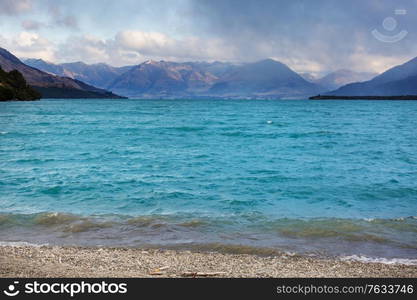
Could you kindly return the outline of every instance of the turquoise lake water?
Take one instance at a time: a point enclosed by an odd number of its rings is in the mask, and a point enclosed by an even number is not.
[[[44,100],[36,102],[14,102],[0,103],[0,243],[25,242],[39,244],[157,247],[264,253],[284,251],[330,256],[357,256],[417,259],[417,101],[304,101],[185,100]]]

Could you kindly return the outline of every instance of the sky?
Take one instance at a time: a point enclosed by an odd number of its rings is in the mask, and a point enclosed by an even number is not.
[[[381,72],[417,56],[417,0],[239,0],[61,0],[0,0],[0,46],[21,58],[39,58],[56,63],[79,61],[90,63],[106,63],[117,66],[138,64],[149,59],[175,61],[210,61],[251,62],[267,58],[273,58],[286,64],[296,71],[320,74],[342,69],[366,72]]]

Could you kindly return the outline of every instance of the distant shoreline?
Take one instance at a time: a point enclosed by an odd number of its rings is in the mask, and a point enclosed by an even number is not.
[[[370,263],[366,263],[355,261],[345,261],[334,259],[322,259],[305,256],[283,254],[267,257],[244,254],[228,254],[213,252],[196,252],[152,249],[148,250],[131,248],[95,248],[69,247],[1,246],[0,251],[0,278],[11,277],[64,277],[68,278],[91,277],[159,277],[194,277],[263,278],[308,277],[312,278],[323,277],[417,277],[417,266],[413,265]]]
[[[308,98],[311,100],[406,100],[417,101],[417,95],[413,95],[393,96],[342,96],[322,95],[317,95],[319,96],[315,96]]]

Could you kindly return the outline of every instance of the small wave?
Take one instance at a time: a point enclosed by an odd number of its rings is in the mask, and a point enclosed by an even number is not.
[[[260,231],[277,234],[277,235],[293,239],[312,240],[322,239],[327,240],[342,240],[346,242],[362,242],[364,243],[371,242],[383,245],[393,244],[400,245],[404,248],[410,248],[415,249],[417,246],[416,242],[410,237],[417,232],[417,224],[414,218],[409,217],[398,219],[347,219],[329,218],[307,219],[285,219],[267,220],[250,225],[255,227],[260,226],[257,230]]]
[[[102,228],[108,228],[113,226],[113,222],[109,220],[103,220],[100,218],[86,217],[63,213],[51,212],[44,212],[46,213],[28,214],[29,215],[21,214],[0,214],[0,225],[16,226],[20,226],[28,228],[35,226],[39,226],[47,228],[54,228],[67,233],[76,233],[99,229]]]
[[[0,247],[41,247],[50,245],[48,244],[39,244],[24,242],[21,241],[17,242],[4,241],[0,241]]]
[[[255,253],[265,253],[263,249],[270,247],[274,249],[293,249],[302,253],[306,251],[323,251],[334,256],[353,254],[369,255],[380,255],[384,252],[368,251],[370,246],[390,249],[388,253],[398,253],[398,257],[412,258],[408,255],[417,249],[415,238],[417,230],[416,216],[392,219],[342,219],[332,218],[310,219],[272,219],[260,212],[248,214],[229,214],[213,217],[188,213],[167,215],[160,214],[135,216],[113,214],[107,215],[92,215],[88,216],[54,212],[46,212],[34,214],[0,214],[0,235],[4,233],[3,240],[12,240],[19,239],[30,242],[55,242],[62,245],[68,238],[70,243],[83,244],[92,244],[103,243],[111,246],[120,244],[129,245],[160,243],[168,247],[173,244],[189,239],[194,243],[214,242],[206,245],[206,249],[222,252],[244,251]],[[216,243],[226,239],[232,244],[243,244],[231,247]],[[249,250],[249,245],[261,250]],[[232,202],[229,206],[245,204]],[[12,232],[20,232],[22,236],[17,236]]]
[[[185,249],[193,251],[213,252],[233,254],[244,254],[264,256],[293,256],[298,255],[293,252],[281,251],[282,250],[266,247],[259,247],[247,245],[237,244],[215,243],[204,243],[200,244],[184,244],[172,245],[165,248],[177,250]]]
[[[238,131],[233,131],[235,132],[231,132],[221,133],[221,135],[231,137],[244,137],[248,136],[248,135],[242,132]]]
[[[26,159],[20,159],[13,162],[18,163],[30,163],[37,164],[49,162],[56,161],[53,159],[44,159],[32,158],[28,158]]]
[[[178,226],[186,228],[195,228],[199,227],[210,224],[205,220],[200,219],[182,220],[175,220],[175,218],[171,218],[167,216],[141,216],[137,217],[131,218],[127,220],[127,224],[139,228],[145,227],[152,228],[158,228],[170,226]]]
[[[42,189],[40,192],[47,195],[56,195],[61,193],[63,189],[63,187],[59,185],[55,185],[57,186],[52,186],[48,188]]]
[[[140,217],[136,217],[130,218],[127,222],[127,224],[139,227],[145,227],[152,226],[153,224],[161,222],[163,220],[160,218],[156,218],[148,216],[138,216]]]
[[[193,228],[203,226],[207,224],[208,223],[202,220],[195,219],[195,220],[186,221],[178,224],[179,226]]]
[[[265,139],[274,139],[278,138],[282,136],[282,133],[255,133],[239,131],[234,131],[230,132],[227,132],[221,133],[221,135],[229,137],[237,137],[246,138]]]
[[[312,132],[296,133],[293,133],[289,134],[289,137],[295,139],[307,137],[329,137],[340,136],[344,135],[342,133],[327,131],[316,131]]]
[[[63,230],[63,232],[70,233],[79,233],[84,232],[97,230],[112,227],[113,224],[110,222],[95,222],[87,220],[88,221],[84,221],[66,226]]]
[[[196,127],[186,126],[183,126],[179,127],[169,127],[166,129],[180,131],[185,132],[189,132],[202,131],[206,129],[205,127]]]
[[[81,218],[74,215],[59,213],[53,212],[49,212],[51,213],[42,213],[35,216],[34,221],[35,224],[44,225],[48,226],[55,225],[65,224],[73,222],[78,220]]]
[[[358,255],[351,255],[349,256],[344,256],[340,258],[340,260],[345,261],[357,261],[365,263],[378,263],[392,265],[396,264],[395,265],[399,264],[404,265],[417,265],[417,259],[396,258],[377,258]]]
[[[114,224],[110,221],[103,221],[85,217],[68,214],[52,212],[53,213],[42,213],[35,216],[34,221],[35,224],[40,225],[51,227],[52,226],[60,226],[63,232],[70,233],[75,233],[86,232],[91,230],[95,230],[103,228],[109,228]]]

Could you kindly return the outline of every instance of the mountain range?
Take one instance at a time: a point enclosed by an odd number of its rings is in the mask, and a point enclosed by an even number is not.
[[[292,98],[303,97],[306,95],[319,92],[324,90],[324,88],[316,84],[307,81],[284,64],[271,59],[267,59],[258,62],[246,64],[234,67],[223,75],[209,90],[209,94],[231,97],[269,98]]]
[[[119,67],[115,67],[102,63],[89,65],[82,62],[55,64],[39,59],[24,59],[23,62],[28,65],[35,68],[51,74],[74,79],[79,80],[94,86],[105,89],[119,76],[129,70],[132,66]]]
[[[308,73],[301,74],[302,77],[311,82],[318,84],[323,87],[327,89],[328,91],[332,91],[337,89],[343,86],[351,83],[368,81],[379,74],[367,72],[357,72],[350,70],[345,69],[341,69],[330,73],[322,77],[317,78],[317,77]]]
[[[81,62],[57,65],[40,60],[28,59],[25,63],[49,73],[57,75],[66,76],[84,81],[95,86],[101,87],[122,95],[134,98],[174,98],[197,97],[236,98],[295,98],[304,97],[329,90],[320,85],[306,80],[285,65],[272,59],[268,59],[253,63],[237,64],[218,62],[186,62],[182,63],[150,60],[135,66],[116,68],[103,64],[87,65]]]
[[[104,64],[97,64],[89,65],[82,62],[58,64],[54,64],[38,59],[30,59],[24,60],[25,64],[4,49],[0,48],[0,66],[6,71],[17,70],[23,74],[27,82],[46,97],[119,97],[113,93],[133,98],[246,98],[263,99],[306,98],[317,94],[331,97],[346,96],[388,96],[417,95],[417,57],[402,65],[397,66],[377,76],[371,73],[360,73],[347,70],[340,70],[319,78],[309,74],[298,74],[282,63],[268,58],[257,62],[236,64],[221,62],[174,62],[149,60],[136,66],[115,67]]]
[[[160,61],[147,61],[134,67],[114,80],[114,81],[108,88],[119,93],[133,97],[185,97],[193,95],[200,95],[209,89],[218,78],[214,75],[197,66],[192,63],[180,63]]]
[[[352,83],[341,87],[337,90],[326,93],[324,95],[335,96],[390,96],[413,95],[417,95],[417,58],[415,58],[402,65],[394,67],[368,81],[356,83]]]
[[[4,71],[9,72],[15,70],[19,71],[24,77],[28,85],[32,87],[41,94],[43,98],[119,98],[121,97],[106,90],[100,89],[84,83],[84,82],[66,77],[64,77],[53,75],[27,65],[22,62],[15,56],[6,50],[7,49],[0,48],[0,66]]]

